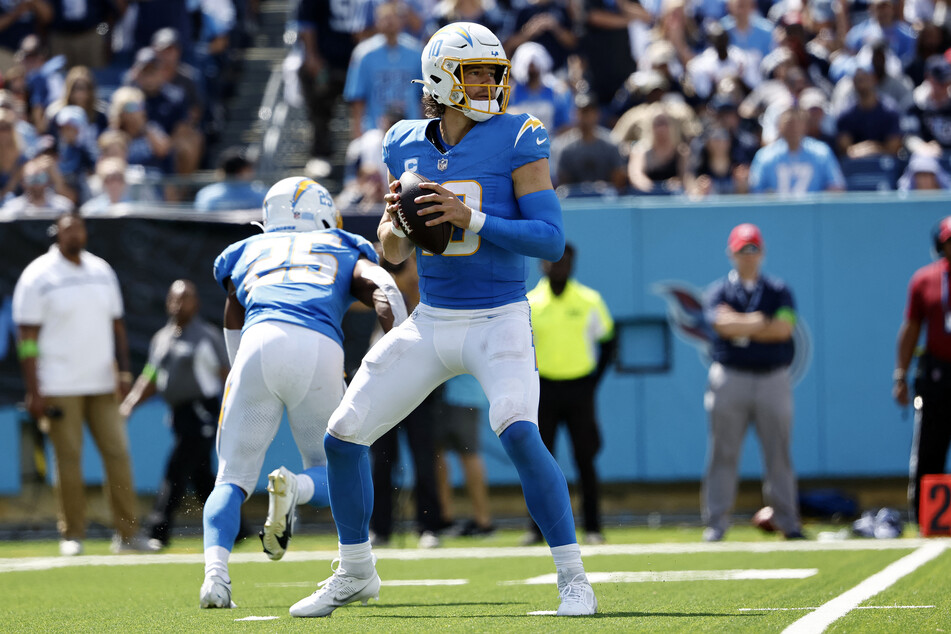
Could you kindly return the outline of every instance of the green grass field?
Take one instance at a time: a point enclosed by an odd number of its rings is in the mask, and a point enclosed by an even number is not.
[[[108,555],[108,543],[88,541],[83,558],[59,558],[56,542],[0,542],[0,631],[290,632],[329,628],[357,632],[471,631],[476,632],[642,631],[663,632],[780,632],[808,615],[820,617],[821,627],[803,622],[806,631],[865,632],[951,631],[951,542],[940,540],[852,540],[829,542],[784,542],[738,526],[722,544],[701,544],[699,528],[621,529],[607,532],[609,545],[584,549],[586,567],[599,599],[599,615],[587,618],[564,619],[530,613],[556,610],[559,599],[553,582],[540,578],[555,572],[546,547],[516,548],[520,533],[506,530],[487,540],[448,539],[440,549],[421,551],[410,548],[378,549],[378,569],[384,584],[378,601],[339,608],[329,619],[292,619],[287,607],[314,590],[316,582],[328,576],[336,545],[332,536],[295,536],[287,558],[271,563],[259,552],[257,540],[246,540],[235,549],[231,567],[235,610],[199,610],[197,597],[203,574],[200,538],[179,538],[167,552],[156,555]]]

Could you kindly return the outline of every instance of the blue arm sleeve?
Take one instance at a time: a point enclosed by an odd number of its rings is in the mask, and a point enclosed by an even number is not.
[[[522,255],[553,261],[559,260],[564,252],[565,240],[560,203],[553,190],[548,189],[524,195],[517,200],[522,219],[509,219],[487,215],[479,235],[498,246]]]

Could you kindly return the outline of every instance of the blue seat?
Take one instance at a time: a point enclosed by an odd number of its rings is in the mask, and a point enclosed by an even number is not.
[[[889,156],[873,156],[856,159],[843,158],[841,166],[846,182],[846,188],[850,191],[893,191],[896,187],[898,178],[900,174],[899,163],[895,157]]]

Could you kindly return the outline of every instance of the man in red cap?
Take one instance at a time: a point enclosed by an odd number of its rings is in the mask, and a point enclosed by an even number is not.
[[[904,322],[899,329],[893,391],[893,396],[901,406],[907,406],[910,400],[907,379],[907,373],[923,324],[926,324],[925,352],[919,357],[915,377],[915,429],[910,461],[909,499],[911,516],[916,517],[919,507],[919,486],[922,475],[944,473],[951,437],[951,301],[949,297],[949,271],[951,259],[951,215],[939,222],[933,233],[933,244],[938,256],[936,261],[917,270],[911,278]]]
[[[802,539],[796,479],[790,455],[793,404],[789,367],[794,354],[792,338],[796,317],[792,293],[782,280],[760,274],[764,249],[761,232],[754,224],[745,223],[734,227],[728,238],[728,254],[734,266],[727,276],[710,285],[704,295],[704,313],[716,334],[711,350],[712,361],[704,402],[710,421],[708,459],[702,490],[702,510],[705,527],[704,541],[720,541],[729,527],[737,488],[737,471],[745,434],[750,424],[754,424],[762,449],[764,467],[763,494],[765,501],[773,510],[772,525],[788,539]]]

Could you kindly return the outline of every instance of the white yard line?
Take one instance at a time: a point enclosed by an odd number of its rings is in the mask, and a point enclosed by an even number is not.
[[[636,583],[690,581],[760,580],[773,579],[801,579],[811,577],[818,573],[818,569],[747,569],[701,570],[652,571],[630,572],[587,572],[587,578],[592,583]],[[558,574],[552,573],[521,580],[500,582],[504,585],[539,585],[556,584]]]
[[[817,610],[819,607],[787,607],[783,608],[740,608],[737,610],[741,612],[762,611],[802,611]],[[906,606],[892,605],[890,606],[858,606],[854,609],[858,610],[869,609],[929,609],[937,607],[933,605],[911,606]]]
[[[397,587],[406,586],[454,586],[465,585],[469,583],[469,579],[412,579],[408,580],[381,580],[383,586]],[[316,586],[314,582],[309,581],[307,582],[285,582],[263,583],[255,584],[255,587],[277,588],[298,587],[304,587],[308,588]]]
[[[863,581],[856,586],[821,606],[813,612],[799,619],[784,630],[784,634],[813,634],[822,632],[832,623],[858,607],[860,603],[878,594],[891,586],[899,580],[940,555],[945,551],[947,544],[943,541],[926,544]]]
[[[581,546],[583,557],[629,555],[636,556],[649,555],[745,552],[756,553],[789,552],[908,550],[919,549],[927,545],[951,546],[951,538],[915,538],[888,540],[849,540],[824,542],[794,541],[766,542],[672,543]],[[80,566],[129,566],[149,564],[198,564],[203,562],[203,553],[188,554],[132,554],[93,556],[0,558],[0,573],[52,569]],[[551,558],[550,550],[546,547],[530,547],[405,549],[382,548],[373,550],[378,559],[407,560],[446,559],[485,559],[523,557]],[[336,550],[310,551],[292,551],[284,556],[283,561],[307,562],[312,561],[331,561],[339,556]],[[233,563],[264,563],[269,561],[262,552],[234,553],[229,560]]]

